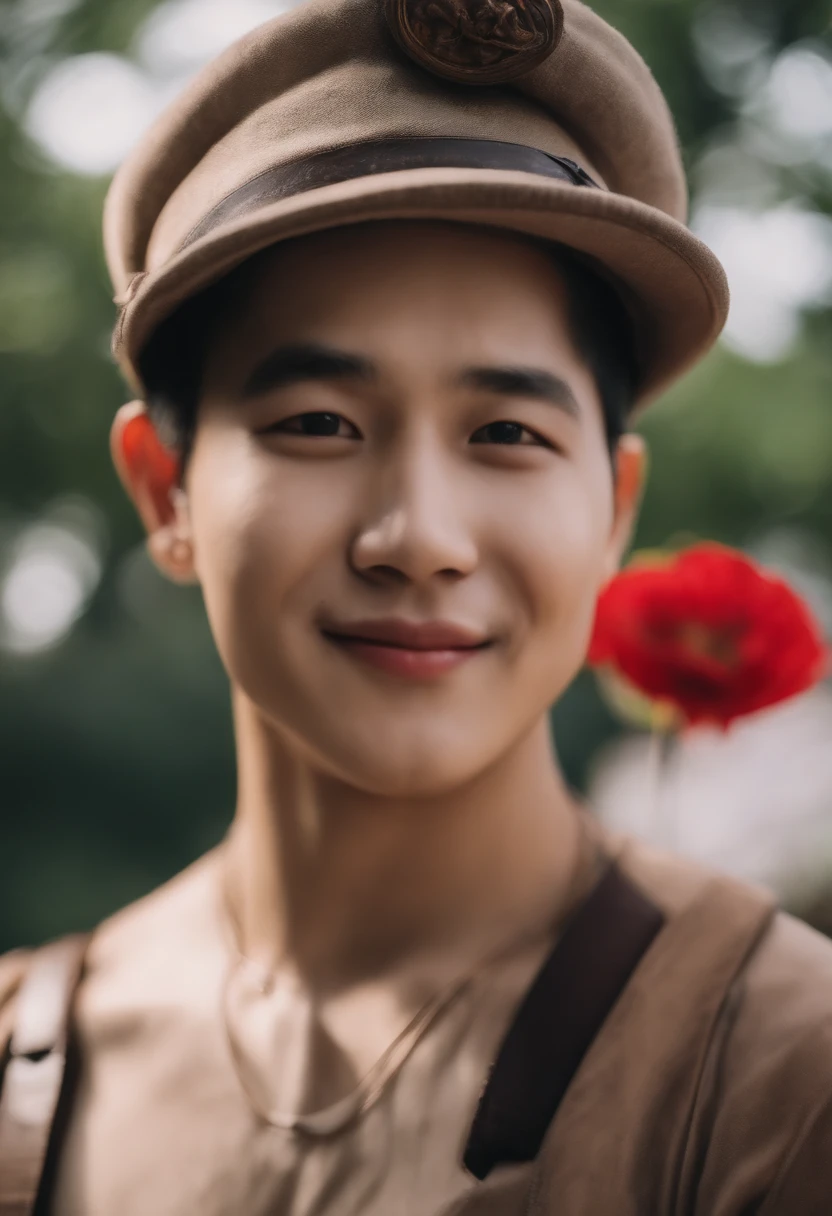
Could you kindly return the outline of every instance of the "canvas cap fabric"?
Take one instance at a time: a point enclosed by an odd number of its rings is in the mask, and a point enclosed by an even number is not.
[[[113,339],[113,351],[128,380],[142,396],[139,356],[158,325],[183,302],[257,252],[277,242],[329,228],[376,220],[433,219],[505,229],[569,246],[615,283],[634,322],[640,371],[637,404],[644,405],[708,350],[724,326],[729,298],[724,272],[714,254],[687,229],[687,185],[671,113],[651,71],[625,38],[578,0],[492,0],[386,0],[358,0],[310,0],[254,30],[203,69],[158,119],[116,174],[107,197],[104,220],[105,249],[120,311]],[[548,48],[535,44],[536,67],[509,65],[503,81],[488,61],[493,48],[508,45],[501,35],[483,49],[482,28],[510,33],[519,46],[527,32],[505,22],[546,2],[557,15]],[[430,54],[451,47],[447,71],[419,63],[389,15],[391,6],[406,15]],[[475,51],[475,71],[456,70],[461,45],[463,61]]]

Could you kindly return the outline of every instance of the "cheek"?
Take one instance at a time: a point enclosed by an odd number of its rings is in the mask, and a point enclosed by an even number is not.
[[[280,462],[270,453],[257,450],[245,434],[230,432],[208,438],[195,447],[189,485],[197,566],[210,622],[220,654],[232,674],[239,675],[292,615],[292,607],[299,598],[314,601],[314,579],[327,569],[329,556],[344,547],[337,523],[348,518],[343,484],[324,467],[316,471]]]
[[[612,514],[612,486],[609,469],[600,468],[594,477],[577,465],[565,465],[532,496],[524,495],[521,520],[515,511],[511,531],[504,533],[501,548],[513,581],[523,601],[530,635],[527,639],[530,659],[550,670],[567,666],[571,677],[583,661],[594,616],[595,605],[604,574]],[[507,504],[501,518],[507,520],[513,517]]]

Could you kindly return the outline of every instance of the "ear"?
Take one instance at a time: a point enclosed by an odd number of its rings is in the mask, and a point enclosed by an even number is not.
[[[619,569],[633,537],[646,480],[648,465],[648,450],[644,439],[638,434],[627,432],[619,440],[614,457],[616,469],[613,522],[606,558],[605,579],[610,580]]]
[[[195,567],[193,539],[186,494],[179,486],[179,462],[174,454],[162,444],[142,402],[135,401],[121,407],[114,418],[110,434],[111,455],[120,480],[135,506],[148,534],[147,547],[153,561],[166,576],[178,583],[192,583],[198,581]]]

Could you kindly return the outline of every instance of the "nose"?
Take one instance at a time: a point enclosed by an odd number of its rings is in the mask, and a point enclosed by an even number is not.
[[[450,580],[471,574],[477,563],[478,553],[474,537],[466,523],[459,470],[454,470],[452,458],[442,451],[439,441],[425,437],[419,442],[412,436],[402,443],[400,454],[388,454],[383,466],[371,475],[378,479],[372,507],[354,539],[351,548],[351,565],[363,577],[405,583],[426,583],[436,575]]]

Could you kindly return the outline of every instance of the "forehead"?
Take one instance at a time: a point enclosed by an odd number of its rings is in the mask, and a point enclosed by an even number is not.
[[[446,359],[527,354],[582,363],[572,341],[565,281],[553,253],[530,239],[498,230],[451,223],[386,221],[331,230],[278,245],[257,256],[238,273],[224,308],[217,353],[259,354],[270,342],[308,340],[338,342],[380,358],[413,356]]]

